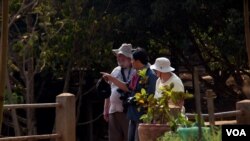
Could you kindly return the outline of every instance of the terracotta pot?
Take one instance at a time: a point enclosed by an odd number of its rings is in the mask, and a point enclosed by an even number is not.
[[[166,131],[170,131],[170,129],[171,131],[170,126],[169,126],[165,124],[152,124],[140,123],[138,127],[139,140],[142,141],[156,141],[158,137],[163,136]]]

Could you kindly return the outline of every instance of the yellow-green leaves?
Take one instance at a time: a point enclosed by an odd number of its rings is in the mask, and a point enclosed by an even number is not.
[[[142,85],[146,85],[148,81],[148,76],[146,75],[147,69],[148,68],[144,68],[144,69],[138,71],[138,75],[140,76],[140,81],[138,82]]]
[[[165,100],[166,99],[171,100],[174,104],[178,105],[179,103],[180,102],[186,99],[194,97],[193,96],[193,95],[189,93],[181,91],[173,91],[174,85],[174,83],[169,84],[171,85],[167,85],[160,87],[160,89],[162,93],[162,98],[163,96]]]
[[[178,109],[176,114],[175,110],[170,108],[169,106],[169,102],[172,101],[176,106],[180,106],[181,106],[181,102],[188,98],[192,98],[194,96],[191,94],[183,92],[173,91],[174,85],[172,82],[170,85],[166,85],[161,87],[160,89],[162,93],[161,97],[157,98],[155,98],[153,94],[148,94],[145,88],[142,88],[141,91],[135,94],[135,102],[136,102],[138,106],[138,110],[141,111],[141,108],[145,108],[146,112],[142,115],[140,119],[144,121],[142,122],[149,123],[168,124],[172,127],[174,128],[179,124],[187,125],[189,122],[183,116],[180,112],[180,107],[179,107],[179,111]],[[146,69],[138,72],[138,74],[143,78],[147,77],[146,76]]]
[[[174,104],[178,104],[178,102],[179,102],[186,99],[193,98],[193,95],[192,94],[179,91],[180,92],[176,91],[173,91],[171,95],[171,99]]]
[[[134,97],[135,97],[135,101],[138,103],[136,104],[142,107],[147,107],[147,102],[148,96],[145,89],[143,88],[142,88],[140,93],[136,93]]]

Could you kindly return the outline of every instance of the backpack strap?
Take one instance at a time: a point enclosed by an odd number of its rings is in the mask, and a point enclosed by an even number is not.
[[[126,77],[124,73],[124,68],[121,68],[121,72],[122,76],[124,82],[127,82],[129,78],[131,72],[131,68],[129,68],[129,70],[127,78]]]

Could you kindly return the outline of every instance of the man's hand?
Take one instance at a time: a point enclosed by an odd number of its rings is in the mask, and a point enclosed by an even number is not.
[[[103,115],[105,121],[108,122],[109,120],[109,111],[110,103],[110,99],[108,98],[106,98],[104,102],[104,106]]]
[[[103,116],[105,121],[108,122],[109,120],[109,114],[108,113],[104,113]]]
[[[99,72],[104,76],[102,76],[106,82],[108,82],[112,79],[112,75],[108,73],[104,72]]]

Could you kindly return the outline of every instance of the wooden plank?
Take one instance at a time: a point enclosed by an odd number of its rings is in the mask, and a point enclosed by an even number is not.
[[[59,138],[62,136],[58,134],[45,134],[43,135],[37,135],[23,136],[9,137],[0,138],[0,141],[19,141],[31,139],[52,139]]]
[[[215,125],[230,125],[237,124],[237,121],[235,120],[222,120],[220,121],[215,121]],[[205,125],[212,125],[208,122],[205,122]]]
[[[58,103],[35,103],[33,104],[8,104],[4,105],[4,108],[6,109],[10,109],[25,108],[44,108],[57,107],[61,105]]]
[[[215,118],[219,118],[232,117],[236,117],[237,114],[241,114],[241,111],[239,110],[233,110],[235,111],[230,111],[222,112],[214,113]],[[197,114],[190,113],[186,113],[186,116],[191,119],[194,119]],[[209,116],[209,114],[202,114],[200,115],[204,118],[208,118]]]

